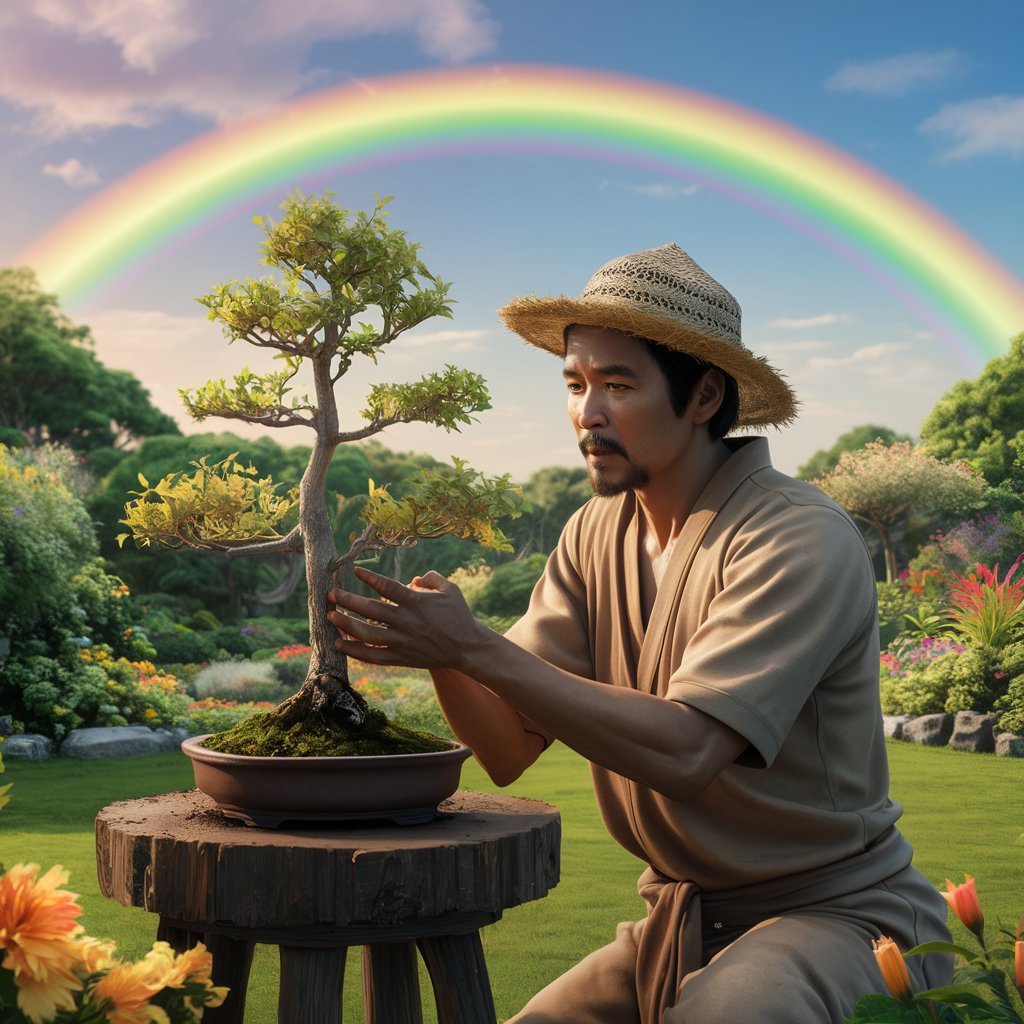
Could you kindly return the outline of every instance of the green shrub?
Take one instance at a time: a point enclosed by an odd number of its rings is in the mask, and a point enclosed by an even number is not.
[[[998,670],[997,655],[993,649],[984,647],[964,648],[949,641],[941,641],[928,638],[932,644],[923,643],[905,652],[902,659],[883,656],[880,677],[880,696],[883,713],[890,714],[920,715],[967,710],[989,712],[1004,688],[996,674]],[[915,659],[914,654],[924,651],[923,655]]]
[[[274,647],[267,647],[265,648],[260,648],[253,652],[249,659],[255,662],[272,661],[277,657],[278,648]]]
[[[479,615],[520,617],[527,609],[534,586],[542,574],[547,560],[545,554],[535,553],[521,561],[502,564],[496,567],[483,590],[476,598],[474,611]]]
[[[1001,683],[1005,688],[1005,692],[995,701],[994,710],[1000,715],[999,725],[1002,729],[1024,735],[1024,641],[1017,641],[1004,647],[1000,653],[998,670],[1002,677]]]
[[[200,609],[192,614],[187,623],[190,628],[196,631],[213,631],[221,628],[221,623],[212,613],[205,609]]]
[[[154,660],[161,664],[182,662],[187,663],[207,662],[219,659],[219,649],[213,638],[213,634],[196,632],[178,624],[169,632],[156,635],[150,634],[150,639],[156,651]]]
[[[277,658],[271,663],[277,678],[282,686],[294,693],[304,682],[308,674],[310,659],[308,654],[303,655],[299,654],[283,658]]]

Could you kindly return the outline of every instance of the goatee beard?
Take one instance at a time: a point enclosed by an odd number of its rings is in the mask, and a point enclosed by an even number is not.
[[[588,465],[588,475],[593,490],[596,496],[609,498],[630,491],[644,487],[649,481],[649,475],[645,469],[631,463],[627,452],[621,444],[595,433],[588,432],[579,439],[579,449],[584,456],[595,451],[603,451],[617,454],[626,460],[627,466],[623,476],[612,479],[603,479],[593,466]]]

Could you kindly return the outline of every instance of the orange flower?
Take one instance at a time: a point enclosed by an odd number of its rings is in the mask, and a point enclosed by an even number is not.
[[[972,932],[984,946],[984,921],[976,891],[974,878],[965,874],[965,882],[960,885],[955,886],[950,880],[946,879],[947,892],[942,894],[960,922]]]
[[[878,965],[891,995],[895,998],[907,1003],[912,1001],[913,991],[906,963],[895,942],[890,938],[884,936],[872,941],[873,951]]]
[[[75,922],[82,909],[76,904],[77,895],[59,888],[68,881],[68,874],[58,865],[38,879],[39,865],[18,863],[0,878],[0,948],[5,954],[0,966],[13,972],[18,992],[18,1006],[33,1024],[53,1018],[59,1009],[74,1009],[74,993],[82,988],[82,982],[72,971],[80,962],[78,943],[74,940],[83,929]]]
[[[150,999],[164,988],[170,962],[164,951],[155,948],[138,963],[117,963],[91,988],[90,1000],[101,1008],[110,1024],[171,1024],[170,1019],[162,1008],[151,1005]]]
[[[88,974],[107,970],[115,965],[114,953],[116,948],[114,943],[84,936],[79,942],[78,951],[80,959],[81,970]]]
[[[1014,951],[1015,973],[1015,984],[1023,1000],[1024,998],[1024,940],[1018,939],[1015,943]]]

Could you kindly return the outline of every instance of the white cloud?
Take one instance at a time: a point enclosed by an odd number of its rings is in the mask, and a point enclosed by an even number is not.
[[[902,96],[919,87],[945,80],[961,72],[965,63],[963,55],[953,48],[934,52],[912,52],[871,61],[848,62],[826,81],[825,86],[831,90],[858,92],[881,96]]]
[[[986,153],[1006,153],[1014,157],[1024,156],[1024,96],[1008,96],[1002,95],[943,106],[937,113],[922,123],[921,130],[927,133],[946,136],[954,145],[944,155],[944,159],[960,159]]]
[[[794,341],[769,341],[758,345],[758,353],[782,353],[816,351],[827,350],[835,347],[834,343],[823,340],[802,339]]]
[[[686,184],[670,181],[626,185],[629,191],[651,198],[663,200],[674,200],[682,198],[690,198],[702,191],[702,186],[696,183]]]
[[[405,334],[397,344],[410,347],[430,346],[443,344],[450,345],[453,351],[468,351],[477,349],[476,341],[493,332],[482,329],[443,329],[433,331]]]
[[[843,314],[829,313],[801,318],[782,318],[771,321],[768,325],[772,327],[798,330],[832,325],[837,323],[846,322],[848,318]]]
[[[100,176],[94,166],[84,164],[76,158],[69,158],[59,165],[47,163],[43,168],[44,175],[60,178],[73,188],[82,188],[100,183]]]
[[[808,360],[806,366],[811,369],[830,368],[878,363],[879,361],[907,348],[906,344],[898,343],[881,343],[862,347],[845,356],[837,357],[816,356]]]
[[[374,34],[412,34],[421,50],[443,62],[463,62],[493,49],[498,27],[478,0],[294,0],[286,5],[273,0],[39,0],[5,11],[4,31],[0,35],[0,97],[29,115],[31,130],[48,138],[124,125],[145,127],[174,111],[222,124],[280,102],[325,77],[323,72],[305,66],[314,41],[320,46]]]

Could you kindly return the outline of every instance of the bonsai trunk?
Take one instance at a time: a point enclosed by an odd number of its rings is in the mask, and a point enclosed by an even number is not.
[[[300,485],[300,526],[305,552],[311,655],[308,675],[298,692],[279,706],[272,714],[274,723],[287,727],[292,725],[360,727],[366,721],[367,703],[350,685],[346,657],[334,648],[336,630],[327,618],[328,606],[326,595],[332,584],[331,564],[338,554],[325,501],[326,474],[333,455],[333,446],[323,440],[337,433],[337,411],[328,361],[322,355],[313,359],[318,410],[317,438]]]

